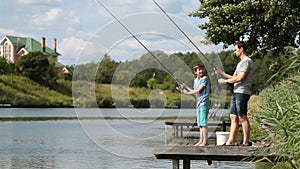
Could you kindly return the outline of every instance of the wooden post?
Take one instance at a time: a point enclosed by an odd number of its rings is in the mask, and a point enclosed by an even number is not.
[[[168,142],[168,127],[169,126],[165,125],[165,143],[167,146]]]
[[[183,137],[183,126],[181,124],[180,129],[180,137]]]
[[[222,124],[222,129],[225,133],[226,129],[226,123],[223,119]]]
[[[190,169],[190,160],[188,159],[183,159],[183,169]]]
[[[172,137],[175,138],[176,136],[175,137],[176,130],[176,126],[174,125],[172,125],[172,131],[173,129],[172,133]]]
[[[173,169],[179,169],[179,159],[172,159],[173,165]]]

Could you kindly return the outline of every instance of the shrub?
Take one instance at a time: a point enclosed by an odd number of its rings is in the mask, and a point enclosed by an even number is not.
[[[288,79],[281,82],[275,86],[267,88],[260,93],[260,97],[261,101],[259,113],[256,117],[259,121],[262,121],[271,127],[271,133],[275,136],[273,136],[275,141],[274,148],[277,154],[281,155],[283,157],[287,158],[286,167],[293,168],[300,168],[300,108],[300,75],[297,74],[293,77]]]

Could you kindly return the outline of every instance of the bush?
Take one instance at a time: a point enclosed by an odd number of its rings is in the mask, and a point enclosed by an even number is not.
[[[286,167],[293,168],[300,168],[300,108],[300,75],[297,74],[293,77],[288,79],[281,82],[277,86],[267,88],[259,94],[261,101],[260,107],[259,114],[256,115],[256,119],[263,122],[271,127],[271,131],[275,140],[274,149],[278,155],[288,158],[287,162],[285,163]]]

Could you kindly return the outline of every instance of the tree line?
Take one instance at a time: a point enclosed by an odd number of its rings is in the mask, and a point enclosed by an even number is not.
[[[5,58],[0,57],[0,74],[16,74],[28,77],[28,78],[45,86],[49,86],[54,85],[57,79],[74,80],[81,80],[92,81],[98,84],[114,84],[125,85],[130,87],[168,90],[175,91],[176,86],[178,85],[176,79],[191,85],[193,84],[192,66],[197,63],[204,63],[199,54],[194,52],[167,54],[161,51],[155,51],[153,52],[163,65],[157,62],[151,55],[146,53],[138,59],[130,61],[118,62],[111,59],[109,55],[105,55],[100,62],[91,62],[86,64],[66,66],[70,73],[64,75],[61,70],[55,70],[54,65],[49,63],[46,57],[41,52],[33,52],[21,58],[17,65],[6,62]],[[288,65],[296,59],[292,59],[299,51],[287,46],[282,52],[277,55],[274,51],[270,51],[265,55],[262,53],[257,54],[252,58],[254,62],[255,70],[253,81],[252,93],[256,94],[258,93],[267,86],[280,80],[274,76],[281,74],[278,70],[284,65]],[[220,59],[225,72],[233,73],[236,65],[239,60],[232,53],[234,52],[229,50],[216,53],[207,53],[206,56],[213,65],[215,60],[219,58]],[[212,72],[211,67],[206,64],[207,72]],[[231,89],[232,85],[227,87]],[[164,67],[168,68],[168,72]]]
[[[155,51],[153,52],[166,68],[167,67],[172,74],[165,70],[163,66],[154,59],[151,55],[146,53],[138,59],[131,61],[121,62],[117,62],[113,60],[107,55],[104,56],[101,62],[93,62],[74,66],[77,70],[75,76],[72,77],[78,80],[86,80],[101,84],[108,84],[112,83],[124,85],[131,87],[155,89],[168,90],[174,91],[177,84],[175,78],[177,78],[191,86],[193,82],[192,66],[197,63],[204,63],[198,53],[191,52],[185,53],[174,53],[169,55],[161,51]],[[285,64],[287,65],[293,61],[294,53],[299,53],[299,49],[298,51],[292,48],[288,47],[277,55],[274,51],[270,51],[266,54],[261,53],[257,54],[252,58],[254,62],[255,70],[253,81],[252,93],[256,94],[258,93],[267,86],[280,80],[274,78],[268,81],[273,75],[277,73],[280,67]],[[225,72],[233,73],[239,60],[233,55],[233,51],[223,51],[219,53],[209,53],[205,55],[211,62],[213,64],[217,57],[221,60],[223,68]],[[190,70],[187,71],[181,64],[184,63]],[[207,70],[211,68],[209,65],[205,65]],[[231,89],[232,86],[227,86]]]

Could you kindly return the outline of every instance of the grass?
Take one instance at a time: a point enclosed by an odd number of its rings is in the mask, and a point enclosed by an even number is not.
[[[177,92],[173,92],[169,90],[150,90],[146,88],[129,88],[125,86],[106,84],[100,84],[90,83],[86,81],[66,81],[62,79],[57,80],[57,83],[51,86],[51,88],[40,85],[23,76],[11,75],[0,75],[0,104],[10,104],[14,107],[71,107],[75,105],[77,107],[99,107],[111,108],[114,102],[118,102],[118,107],[127,107],[133,104],[138,108],[140,107],[164,108],[164,107],[171,108],[181,107],[186,108],[195,108],[194,98],[192,96],[182,95]],[[216,101],[221,100],[220,95],[211,96],[211,101]],[[227,93],[226,101],[230,102],[230,97]]]
[[[9,75],[10,76],[0,75],[0,103],[10,103],[12,106],[25,107],[31,106],[36,107],[63,107],[72,106],[72,99],[71,97],[56,91],[40,85],[26,78],[21,76]]]

